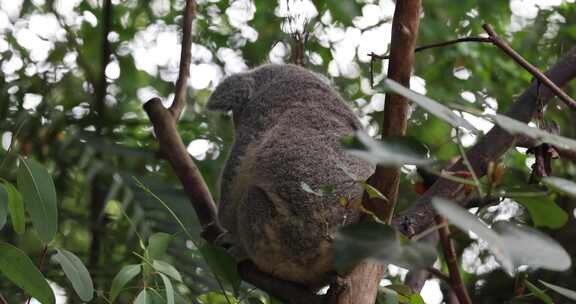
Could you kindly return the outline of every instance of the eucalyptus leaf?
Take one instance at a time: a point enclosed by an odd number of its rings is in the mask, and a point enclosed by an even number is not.
[[[153,234],[149,237],[147,250],[150,258],[153,259],[160,259],[164,257],[166,253],[169,244],[172,239],[172,235],[163,232],[159,232]]]
[[[6,223],[7,219],[8,211],[8,195],[1,183],[0,185],[0,230],[3,228]]]
[[[550,133],[538,128],[532,127],[524,123],[506,116],[497,114],[498,115],[491,116],[496,124],[508,132],[515,135],[524,135],[537,141],[550,144],[559,148],[576,150],[576,140]]]
[[[550,297],[542,290],[530,282],[526,280],[524,280],[524,282],[526,286],[532,293],[532,294],[546,304],[554,304],[554,303]]]
[[[134,301],[134,304],[150,304],[152,303],[152,299],[148,292],[147,288],[143,288],[145,289],[142,289]]]
[[[568,269],[571,265],[571,259],[567,252],[553,239],[538,230],[523,226],[516,225],[505,221],[498,221],[493,224],[491,230],[486,224],[463,208],[452,202],[441,198],[433,198],[432,203],[438,213],[444,216],[453,224],[465,232],[471,231],[480,238],[487,242],[489,249],[507,272],[512,275],[515,274],[519,266],[525,265],[535,268],[542,268],[551,270],[562,271]]]
[[[237,270],[237,264],[233,257],[222,247],[209,244],[205,244],[199,248],[200,252],[207,263],[216,276],[231,286],[235,294],[238,294],[241,282],[240,276]]]
[[[16,188],[11,183],[5,182],[3,185],[6,192],[8,199],[8,209],[11,219],[12,226],[15,232],[22,235],[25,231],[26,222],[24,206],[21,195]]]
[[[114,302],[117,297],[120,293],[126,284],[129,282],[139,274],[141,273],[142,268],[140,264],[135,264],[133,265],[126,265],[117,273],[112,282],[110,293],[110,302]]]
[[[31,159],[21,159],[17,175],[17,182],[19,191],[22,195],[25,207],[40,238],[45,243],[49,243],[53,238],[58,228],[57,201],[55,187],[52,178],[44,166],[37,162]]]
[[[543,177],[542,182],[546,185],[550,187],[554,190],[558,192],[563,193],[572,197],[576,198],[576,183],[572,181],[565,179],[557,177]]]
[[[455,114],[451,109],[432,99],[407,88],[395,81],[390,79],[384,79],[383,84],[384,88],[388,89],[414,102],[435,116],[456,128],[461,127],[478,134],[478,130],[473,125],[463,118]]]
[[[159,273],[165,287],[166,293],[166,300],[167,304],[174,304],[175,302],[175,298],[174,289],[170,280],[165,274],[161,273]]]
[[[540,280],[538,281],[548,288],[564,296],[569,299],[576,301],[576,291],[559,286]]]
[[[75,255],[73,253],[63,249],[58,249],[54,258],[61,266],[67,278],[72,284],[73,288],[77,294],[82,300],[87,302],[92,300],[94,293],[94,288],[92,280],[88,271],[80,259]]]
[[[566,211],[565,211],[556,204],[554,200],[548,197],[518,197],[513,199],[527,209],[533,221],[536,226],[545,227],[556,229],[563,227],[567,222],[569,217]]]
[[[417,151],[415,151],[413,147],[400,142],[380,142],[373,139],[367,134],[364,132],[357,132],[355,136],[344,140],[345,147],[350,154],[376,164],[391,166],[414,165],[427,165],[433,162]]]
[[[13,283],[21,288],[29,295],[35,298],[40,302],[44,304],[55,304],[55,296],[53,291],[44,277],[27,255],[21,250],[9,244],[0,241],[0,274],[8,279]]]
[[[152,264],[153,268],[157,271],[165,274],[169,276],[173,279],[179,282],[182,282],[182,278],[180,274],[176,269],[175,267],[170,264],[160,260],[154,260]]]
[[[420,242],[405,241],[401,241],[399,233],[390,227],[390,226],[370,221],[358,223],[346,226],[340,229],[337,233],[333,244],[336,268],[339,273],[346,273],[353,267],[365,259],[378,261],[387,264],[392,264],[409,269],[420,269],[428,267],[433,264],[437,257],[435,248],[431,245]]]

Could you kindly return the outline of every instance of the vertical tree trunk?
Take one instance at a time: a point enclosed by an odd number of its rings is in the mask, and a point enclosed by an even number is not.
[[[421,4],[421,0],[397,0],[392,27],[392,34],[390,58],[388,73],[388,77],[408,87],[413,66],[415,45],[418,30]],[[356,267],[344,280],[345,288],[335,303],[342,304],[374,304],[377,295],[378,286],[385,269],[384,265],[369,262],[365,262]],[[378,200],[372,200],[364,201],[365,206],[374,211],[385,222],[390,223],[393,213],[398,191],[400,172],[399,168],[394,168],[378,166],[375,173],[370,179],[370,183],[383,193],[388,199],[388,203]],[[382,136],[405,135],[407,124],[408,103],[406,99],[396,94],[388,93],[386,97],[384,112],[384,119],[382,127]]]

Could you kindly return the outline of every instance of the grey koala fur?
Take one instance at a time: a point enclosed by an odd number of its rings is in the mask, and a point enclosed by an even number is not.
[[[336,198],[343,196],[358,200],[362,194],[362,188],[347,175],[340,166],[344,166],[359,178],[366,179],[374,170],[373,165],[346,154],[341,146],[341,139],[361,128],[361,124],[341,97],[323,80],[311,72],[299,66],[268,64],[247,72],[230,76],[217,86],[207,105],[209,110],[232,111],[235,130],[235,140],[223,172],[221,183],[221,200],[219,206],[219,221],[231,234],[233,239],[243,252],[261,270],[283,279],[311,286],[319,286],[326,283],[334,273],[334,263],[331,246],[333,235],[338,227],[357,221],[359,214],[358,210],[343,207]],[[319,196],[303,191],[302,181],[315,190],[328,186],[335,188],[333,195]]]

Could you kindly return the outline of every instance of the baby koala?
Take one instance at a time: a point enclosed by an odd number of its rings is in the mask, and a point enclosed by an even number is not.
[[[341,139],[363,127],[341,97],[325,81],[306,69],[295,65],[279,65],[269,64],[225,79],[212,94],[207,105],[210,110],[231,111],[235,129],[235,140],[221,179],[221,200],[219,206],[219,221],[231,234],[236,246],[262,271],[282,279],[310,286],[320,286],[326,283],[335,272],[334,261],[331,246],[334,233],[340,227],[358,220],[360,211],[342,206],[337,200],[341,195],[356,200],[362,195],[363,189],[342,170],[342,165],[359,178],[366,179],[373,173],[375,166],[347,154],[341,146]],[[315,190],[327,187],[334,189],[331,194],[315,195],[302,189],[303,182]]]

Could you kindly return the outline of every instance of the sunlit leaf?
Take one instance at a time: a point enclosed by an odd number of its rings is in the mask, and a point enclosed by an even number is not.
[[[541,283],[552,290],[564,296],[569,299],[576,301],[576,291],[559,286],[540,280],[538,281]]]
[[[235,294],[239,293],[239,288],[241,283],[241,279],[237,269],[236,261],[234,259],[225,249],[219,246],[215,246],[208,244],[206,244],[199,248],[199,249],[210,268],[214,273],[218,277],[233,288]]]
[[[555,146],[559,148],[570,149],[576,149],[576,140],[547,132],[541,129],[532,127],[524,123],[506,116],[502,115],[494,115],[493,118],[495,123],[502,128],[508,132],[515,135],[523,135],[533,139],[539,142],[547,143],[551,145]]]
[[[31,159],[21,159],[18,170],[17,179],[18,189],[22,195],[25,207],[29,214],[33,224],[38,233],[40,238],[47,244],[53,239],[58,227],[57,202],[55,187],[52,178],[44,166]]]
[[[169,243],[172,239],[172,235],[161,232],[152,234],[149,238],[147,251],[151,259],[159,259],[165,256]]]
[[[416,103],[430,113],[454,127],[462,127],[467,129],[470,131],[477,133],[478,131],[473,125],[463,118],[457,115],[449,108],[430,98],[415,92],[390,79],[386,79],[382,82],[384,87]]]
[[[508,222],[500,221],[494,223],[491,229],[479,219],[461,207],[454,203],[444,199],[438,198],[434,198],[432,202],[438,213],[444,216],[453,224],[465,232],[471,231],[480,238],[487,242],[489,248],[505,270],[510,274],[514,274],[519,266],[526,265],[536,268],[541,268],[559,271],[563,271],[569,268],[571,264],[571,259],[567,252],[553,239],[539,231],[528,227],[516,225]]]
[[[25,233],[25,223],[26,223],[24,206],[21,195],[15,187],[10,183],[4,181],[4,188],[6,192],[8,199],[8,209],[11,219],[12,226],[14,230],[19,234]]]
[[[413,269],[425,268],[432,265],[436,259],[436,249],[432,246],[421,242],[401,241],[399,234],[389,226],[375,222],[368,221],[350,225],[341,228],[337,233],[334,242],[335,266],[340,273],[344,273],[365,259],[374,260],[388,264],[393,264],[404,268]]]
[[[53,291],[44,277],[27,255],[21,250],[7,243],[0,242],[0,275],[5,277],[13,283],[20,287],[29,295],[35,298],[43,304],[55,304],[55,297]]]
[[[420,153],[416,152],[413,147],[404,144],[400,142],[380,142],[370,138],[370,136],[364,132],[358,132],[355,137],[346,138],[344,141],[345,147],[350,154],[374,163],[391,166],[414,165],[426,165],[432,162]]]
[[[546,227],[554,229],[560,228],[566,224],[569,216],[565,211],[556,204],[554,200],[548,197],[518,197],[513,199],[524,206],[528,211],[536,226]]]
[[[158,260],[154,260],[152,264],[153,268],[157,271],[165,274],[169,276],[173,279],[179,282],[182,282],[182,278],[180,274],[176,269],[174,266],[163,261]]]
[[[82,262],[75,254],[63,249],[58,249],[54,258],[61,266],[66,276],[71,283],[75,291],[83,301],[91,301],[94,294],[94,286],[90,274]]]
[[[224,294],[217,292],[208,292],[197,297],[197,299],[200,303],[205,304],[235,304],[239,302],[232,296],[228,294]]]
[[[110,301],[113,302],[120,293],[126,284],[136,277],[141,272],[142,268],[140,264],[134,265],[127,265],[122,268],[116,275],[113,280],[110,291]]]
[[[174,304],[175,302],[175,300],[174,289],[170,280],[165,274],[161,273],[159,273],[165,287],[166,293],[166,300],[167,304]]]
[[[572,181],[565,179],[557,177],[543,177],[542,182],[556,191],[573,197],[576,198],[576,183]]]

